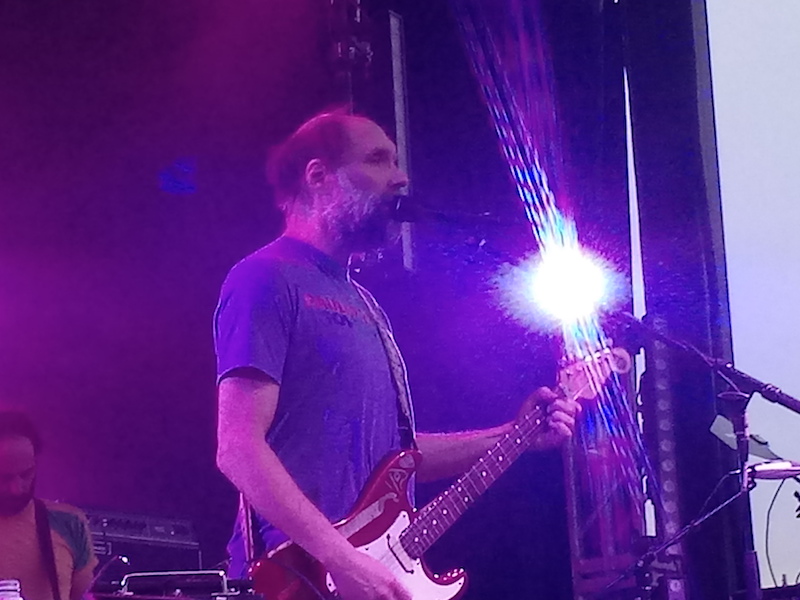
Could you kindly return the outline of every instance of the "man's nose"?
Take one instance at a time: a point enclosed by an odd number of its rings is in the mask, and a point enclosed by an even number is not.
[[[390,182],[390,186],[392,187],[393,191],[400,191],[409,186],[409,178],[405,171],[401,167],[396,167],[392,178]]]

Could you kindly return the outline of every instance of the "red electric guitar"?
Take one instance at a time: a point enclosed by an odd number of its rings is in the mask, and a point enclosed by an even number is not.
[[[422,457],[418,451],[401,451],[387,456],[373,473],[349,517],[336,524],[337,528],[354,546],[384,563],[411,593],[414,600],[450,600],[458,597],[465,591],[467,575],[460,569],[441,575],[432,574],[422,561],[423,554],[534,441],[546,426],[545,413],[540,407],[530,413],[444,492],[420,510],[415,510],[409,503],[408,487]],[[269,600],[314,600],[339,598],[333,580],[322,565],[295,543],[287,542],[256,562],[251,571],[255,590]],[[624,373],[630,370],[631,358],[624,350],[615,348],[601,351],[585,359],[570,363],[559,371],[558,386],[563,396],[575,399],[594,399],[612,373]]]

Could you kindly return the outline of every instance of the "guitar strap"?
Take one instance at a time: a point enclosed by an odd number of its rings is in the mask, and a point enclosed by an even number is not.
[[[255,549],[254,526],[254,512],[250,503],[240,491],[239,498],[239,520],[242,532],[245,564],[250,566],[258,556]]]
[[[413,409],[408,383],[406,366],[395,340],[387,317],[370,292],[351,279],[352,283],[367,307],[369,313],[376,325],[380,338],[388,359],[393,382],[397,394],[398,414],[398,425],[400,433],[402,447],[406,449],[417,448],[415,438],[415,425]]]
[[[54,600],[61,600],[60,589],[58,583],[58,579],[52,538],[47,509],[44,503],[38,499],[34,499],[35,519],[37,535],[42,559],[49,578]]]

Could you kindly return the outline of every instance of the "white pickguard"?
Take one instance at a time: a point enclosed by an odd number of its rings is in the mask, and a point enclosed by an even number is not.
[[[464,577],[448,585],[443,585],[435,582],[436,574],[433,580],[429,578],[419,559],[412,559],[405,552],[398,541],[399,535],[410,525],[410,519],[408,513],[402,511],[390,528],[377,540],[358,549],[382,562],[397,578],[411,594],[413,600],[448,600],[454,597],[466,583]],[[329,573],[326,577],[327,587],[331,593],[335,592],[336,587]]]

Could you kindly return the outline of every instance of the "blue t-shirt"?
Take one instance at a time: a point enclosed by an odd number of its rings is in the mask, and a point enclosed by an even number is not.
[[[280,386],[277,410],[266,440],[305,495],[333,522],[347,516],[373,469],[387,453],[400,448],[396,394],[387,357],[375,322],[342,265],[310,245],[284,236],[244,259],[232,269],[223,285],[214,321],[218,383],[235,369],[246,367],[257,369],[275,380]],[[230,576],[243,576],[243,545],[238,521],[228,549],[231,555]],[[286,540],[285,535],[258,516],[263,549],[271,549]]]

